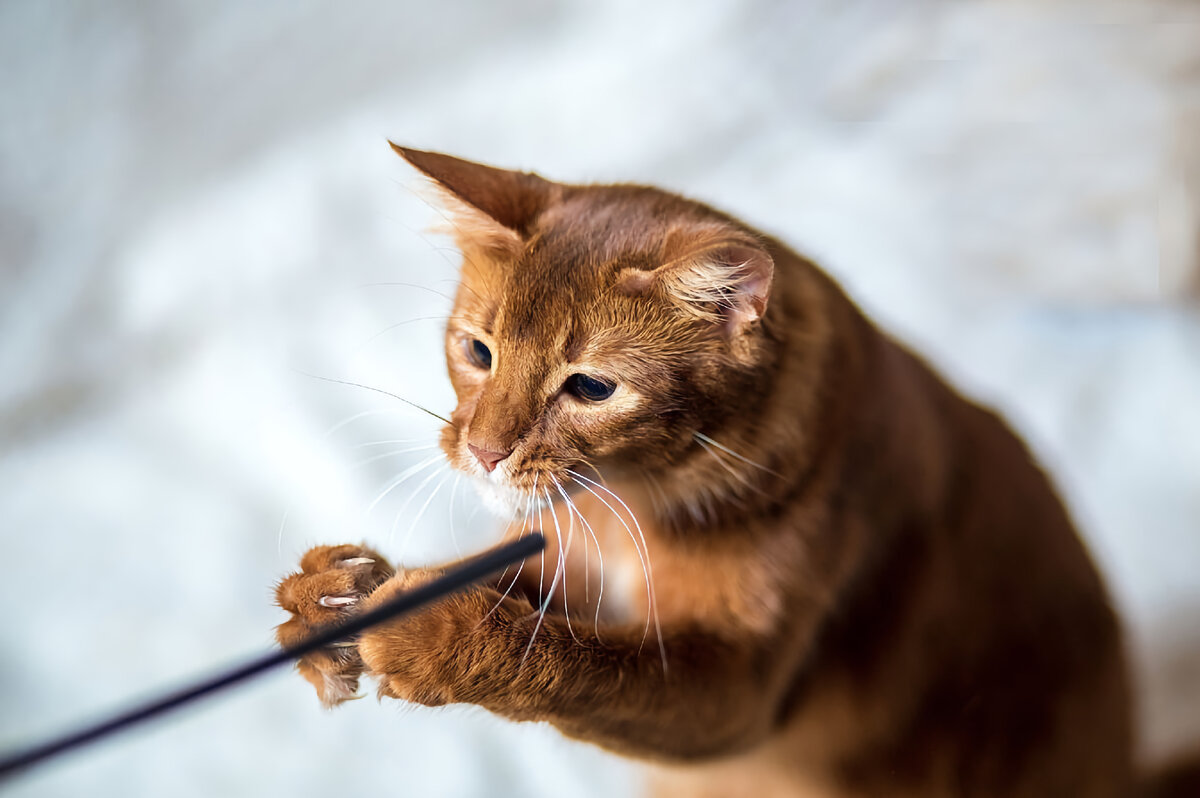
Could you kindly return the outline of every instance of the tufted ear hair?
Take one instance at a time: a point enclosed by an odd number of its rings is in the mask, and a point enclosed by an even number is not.
[[[440,191],[442,203],[451,214],[451,231],[459,240],[460,245],[469,244],[481,245],[488,249],[514,253],[519,252],[536,219],[557,194],[558,185],[533,174],[496,168],[439,153],[423,151],[401,146],[389,141],[394,151],[432,180]]]
[[[759,243],[744,233],[719,228],[699,231],[676,231],[667,237],[663,264],[649,271],[628,270],[620,277],[619,288],[632,293],[658,288],[683,310],[704,319],[721,324],[728,335],[737,335],[765,314],[773,278],[774,260]]]

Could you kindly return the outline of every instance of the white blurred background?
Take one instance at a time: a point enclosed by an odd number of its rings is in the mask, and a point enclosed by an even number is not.
[[[366,540],[408,563],[430,562],[487,544],[496,524],[449,477],[420,475],[367,510],[392,477],[427,457],[437,423],[382,396],[305,375],[361,381],[446,411],[452,403],[440,356],[440,330],[458,263],[448,243],[422,232],[437,217],[412,191],[420,182],[387,148],[385,138],[572,181],[639,181],[667,186],[723,207],[819,259],[879,322],[924,354],[964,391],[1004,410],[1056,477],[1127,619],[1138,680],[1144,751],[1156,757],[1200,738],[1200,4],[947,3],[753,0],[693,3],[414,2],[168,3],[8,0],[0,5],[0,649],[0,748],[26,743],[271,645],[271,586],[311,543]],[[623,795],[632,788],[627,766],[544,728],[511,726],[474,709],[425,710],[367,699],[326,714],[299,677],[283,673],[0,788],[12,796]]]

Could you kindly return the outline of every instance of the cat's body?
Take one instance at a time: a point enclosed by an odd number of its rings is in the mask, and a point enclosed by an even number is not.
[[[809,262],[725,215],[653,188],[569,187],[428,153],[401,151],[448,192],[465,261],[446,351],[459,402],[441,442],[453,464],[484,481],[494,500],[518,511],[509,536],[540,527],[553,542],[544,567],[531,560],[520,573],[362,637],[357,648],[312,657],[300,667],[328,703],[351,695],[363,670],[379,677],[382,693],[429,704],[470,701],[511,719],[548,721],[569,735],[648,761],[663,796],[1129,796],[1132,787],[1129,697],[1119,628],[1102,585],[1058,499],[1022,444],[995,415],[959,397],[913,356],[875,329],[832,282]],[[279,631],[285,643],[349,606],[364,606],[424,577],[422,570],[395,576],[374,551],[346,547],[314,550],[280,589],[280,602],[297,616]],[[321,595],[364,600],[322,607]]]

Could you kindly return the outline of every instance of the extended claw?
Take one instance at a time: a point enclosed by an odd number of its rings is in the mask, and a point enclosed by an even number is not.
[[[322,596],[317,602],[322,606],[330,608],[345,607],[355,604],[359,600],[357,596]]]
[[[338,563],[338,567],[347,568],[351,568],[366,565],[375,564],[375,559],[368,557],[352,557],[341,561]]]

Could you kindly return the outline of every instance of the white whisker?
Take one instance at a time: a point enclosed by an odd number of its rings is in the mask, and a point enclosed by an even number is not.
[[[735,469],[718,455],[717,450],[713,448],[703,440],[697,438],[697,442],[732,476],[748,489],[761,495],[765,495],[763,491],[755,485],[744,475]],[[738,504],[736,494],[730,497]]]
[[[404,512],[412,501],[418,496],[422,494],[422,492],[429,483],[440,475],[450,465],[444,464],[440,467],[435,469],[427,474],[412,492],[408,496],[401,505],[396,514],[392,523],[389,535],[389,546],[394,542],[394,538]]]
[[[432,449],[437,448],[436,444],[400,449],[378,454],[360,461],[354,463],[352,467],[359,468],[375,462],[389,458],[420,451],[426,451]]]
[[[452,421],[419,404],[390,391],[352,381],[320,376],[297,370],[299,373],[311,378],[335,384],[356,387],[390,397],[439,420],[454,428],[458,428]]]
[[[379,502],[393,490],[415,474],[436,463],[443,457],[439,454],[428,458],[408,468],[399,475],[391,482],[384,489],[370,504],[367,509],[368,514],[377,506]]]
[[[613,512],[614,516],[619,520],[628,533],[641,561],[646,582],[648,608],[647,623],[644,631],[643,642],[648,631],[651,616],[652,615],[665,675],[667,671],[667,661],[665,647],[657,612],[656,599],[653,586],[652,567],[650,563],[649,552],[645,537],[636,516],[624,501],[615,493],[608,488],[585,477],[572,470],[567,469],[568,474],[609,494],[626,510],[634,524],[641,542],[642,548],[638,549],[638,541],[634,536],[628,525],[617,511],[597,493],[586,485],[581,485]]]
[[[534,506],[537,512],[537,520],[536,524],[539,532],[544,531],[544,523],[543,518],[545,509],[541,502],[540,494],[537,485],[540,475],[535,475],[533,489]],[[543,592],[545,588],[544,578],[545,562],[545,548],[543,547],[540,556],[540,570],[538,584],[538,605],[541,606],[543,599]]]
[[[323,433],[323,438],[327,438],[346,426],[364,417],[399,412],[397,408],[390,408],[386,409],[381,409],[362,411],[354,414],[333,425]]]
[[[457,540],[454,519],[454,512],[456,496],[462,477],[462,472],[457,472],[451,490],[449,501],[449,526],[450,536],[457,555],[461,560],[463,556],[461,549]]]
[[[560,572],[560,568],[556,567],[552,580],[544,600],[541,595],[541,586],[544,579],[544,570],[545,548],[542,552],[542,573],[539,577],[539,603],[538,618],[520,663],[520,667],[523,667],[530,653],[539,631],[544,621],[546,612],[553,598],[554,592],[557,586]],[[539,507],[539,526],[541,526],[541,515],[544,508]],[[559,563],[562,564],[560,540]],[[537,476],[535,476],[535,492],[536,488]],[[545,495],[549,495],[547,490]]]
[[[517,539],[524,537],[531,520],[532,504],[529,496],[525,496],[525,502],[521,527],[518,532]],[[510,566],[507,566],[502,572],[497,582],[498,585],[507,574]],[[513,520],[515,521],[517,511],[514,507],[514,516]]]
[[[517,570],[508,586],[503,592],[500,597],[490,610],[480,619],[475,628],[477,628],[495,612],[509,595],[520,577],[526,561],[522,560],[518,566]],[[518,533],[517,539],[524,537],[530,524],[531,505],[528,497],[526,497],[525,513],[521,528]],[[497,587],[502,583],[508,571],[507,566],[497,581]]]
[[[412,288],[425,291],[436,295],[442,297],[450,302],[454,302],[454,297],[427,286],[413,283],[398,281],[384,281],[382,282],[365,283],[357,286],[358,289],[362,289],[380,287],[403,287]]]
[[[564,545],[560,526],[551,496],[548,489],[544,489],[546,497],[551,513],[558,545],[558,565],[556,569],[556,579],[558,570],[561,569],[562,580],[563,611],[568,630],[573,640],[578,644],[583,645],[573,630],[570,618],[568,599],[567,572],[567,558],[569,554],[571,542],[571,534],[569,530],[565,546]],[[553,586],[550,594],[553,595]],[[571,526],[573,530],[573,517]]]
[[[453,317],[446,315],[434,316],[414,317],[389,325],[361,343],[353,350],[352,354],[357,355],[364,349],[377,339],[390,332],[401,327],[420,321],[438,321],[445,322]]]
[[[391,439],[387,440],[371,441],[355,444],[352,448],[357,449],[383,445],[396,444],[407,444],[420,442],[425,439],[418,438],[413,439]],[[432,448],[438,444],[430,444],[422,448]]]
[[[696,440],[710,444],[743,462],[747,464],[771,474],[782,478],[784,476],[777,471],[751,460],[700,432],[696,431],[692,434]]]
[[[597,547],[600,581],[594,617],[594,633],[598,641],[602,642],[599,630],[599,621],[602,604],[604,588],[604,561],[599,541],[587,520],[566,492],[557,478],[552,477],[559,492],[571,513],[578,517],[586,533],[584,538],[585,556],[585,564],[588,549],[587,542],[587,534],[590,534]],[[585,602],[590,601],[590,596],[587,592],[587,571],[585,571]]]
[[[284,530],[288,520],[290,512],[290,508],[283,513],[278,532],[277,547],[277,555],[282,559],[282,542]]]
[[[448,472],[449,464],[447,464],[437,471],[433,472],[433,476],[447,471],[441,479],[429,494],[413,519],[410,523],[400,548],[400,553],[398,559],[402,559],[407,552],[407,547],[415,527],[439,491],[451,474]]]
[[[471,508],[465,523],[470,528],[477,517],[481,509],[480,505],[477,501],[471,504]],[[515,519],[515,510],[514,512],[514,521]]]

